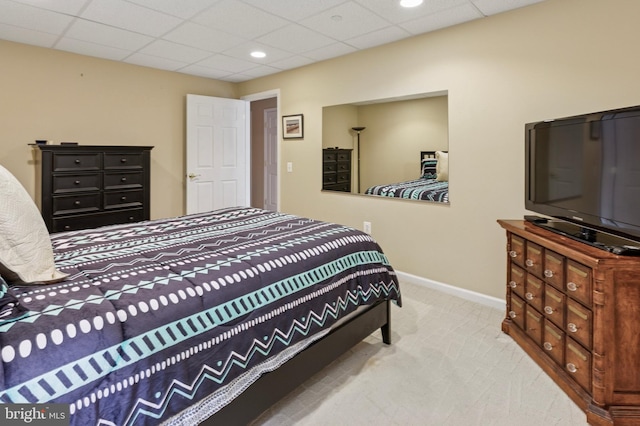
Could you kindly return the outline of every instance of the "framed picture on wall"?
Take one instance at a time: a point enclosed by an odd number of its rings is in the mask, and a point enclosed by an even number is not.
[[[295,115],[282,116],[283,139],[303,139],[303,114],[297,114]]]

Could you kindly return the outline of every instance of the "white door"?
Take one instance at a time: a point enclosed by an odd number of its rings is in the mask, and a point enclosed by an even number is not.
[[[186,137],[187,141],[186,166],[187,177],[186,182],[187,214],[204,212],[227,207],[250,205],[249,186],[249,144],[248,131],[249,103],[241,100],[194,95],[188,94],[187,99],[187,116]]]
[[[264,156],[265,160],[264,179],[264,210],[277,211],[278,166],[277,127],[277,108],[272,108],[264,110]]]

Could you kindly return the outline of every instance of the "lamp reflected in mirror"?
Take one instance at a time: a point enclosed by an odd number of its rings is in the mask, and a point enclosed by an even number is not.
[[[360,175],[360,151],[361,153],[360,144],[360,134],[364,129],[365,131],[366,127],[352,127],[352,130],[356,132],[357,134],[357,193],[361,192],[360,184],[361,180]]]

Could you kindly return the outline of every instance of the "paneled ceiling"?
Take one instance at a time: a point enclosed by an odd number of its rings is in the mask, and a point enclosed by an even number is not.
[[[533,4],[543,0],[425,0],[421,5],[411,8],[400,7],[399,0],[0,0],[0,39],[71,52],[144,66],[233,82],[244,81],[324,60]],[[250,53],[257,50],[264,52],[265,58],[253,58]]]

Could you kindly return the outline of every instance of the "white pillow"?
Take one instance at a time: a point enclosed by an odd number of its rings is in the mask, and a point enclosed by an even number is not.
[[[437,174],[436,181],[448,181],[448,153],[440,151],[437,151],[436,154],[437,163],[436,168],[436,176]]]
[[[53,255],[51,241],[43,219],[33,200],[15,177],[5,167],[0,166],[0,273],[10,284],[40,284],[61,281],[68,275],[56,270]]]

